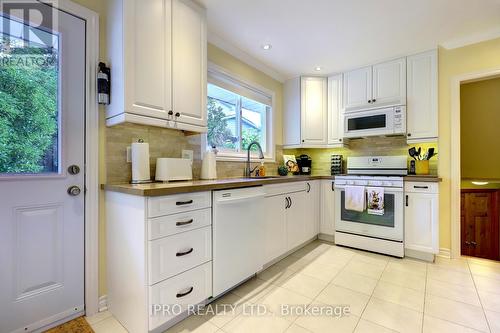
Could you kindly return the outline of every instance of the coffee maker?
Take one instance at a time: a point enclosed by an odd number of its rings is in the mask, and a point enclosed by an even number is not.
[[[310,157],[308,155],[304,154],[297,157],[297,163],[299,167],[300,174],[303,175],[310,175],[311,173],[312,161]]]

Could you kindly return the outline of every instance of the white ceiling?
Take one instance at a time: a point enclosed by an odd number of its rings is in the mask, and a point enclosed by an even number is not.
[[[304,74],[324,74],[333,73],[371,63],[436,47],[438,45],[454,47],[489,38],[500,36],[500,0],[197,0],[207,8],[209,40],[233,54],[237,53],[248,62],[253,62],[258,68],[279,79],[288,78]],[[266,51],[260,47],[266,43],[272,44],[272,50]],[[317,72],[313,69],[317,66],[321,66],[323,71]]]

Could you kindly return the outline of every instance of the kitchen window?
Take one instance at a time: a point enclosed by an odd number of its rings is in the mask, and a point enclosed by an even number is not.
[[[274,145],[272,135],[272,125],[273,93],[266,91],[262,88],[247,83],[229,74],[213,64],[208,71],[207,99],[208,129],[204,145],[208,149],[214,145],[218,150],[218,160],[245,160],[248,146],[251,142],[256,141],[261,145],[266,160],[274,160]],[[252,155],[256,154],[257,146],[252,146]]]

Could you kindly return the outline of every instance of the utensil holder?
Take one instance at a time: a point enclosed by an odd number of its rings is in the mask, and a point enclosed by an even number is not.
[[[429,173],[429,160],[417,160],[416,163],[416,174],[419,175],[428,175]]]

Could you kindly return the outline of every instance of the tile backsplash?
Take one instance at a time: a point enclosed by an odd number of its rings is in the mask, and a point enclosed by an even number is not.
[[[172,157],[174,158],[181,157],[182,149],[193,150],[194,154],[193,169],[193,177],[199,180],[201,169],[201,135],[197,135],[185,136],[183,132],[176,130],[126,123],[115,126],[106,128],[106,171],[107,183],[122,183],[131,181],[131,163],[126,163],[126,149],[131,143],[141,139],[149,143],[150,151],[150,157],[151,175],[154,176],[156,168],[156,159],[159,157]],[[243,177],[245,164],[241,162],[229,162],[217,161],[217,172],[219,178]],[[272,175],[277,174],[277,167],[279,163],[265,163],[267,174]],[[282,163],[282,150],[280,146],[276,146],[276,161]]]
[[[350,140],[348,147],[328,149],[319,148],[311,149],[288,149],[284,150],[284,154],[296,154],[294,155],[306,154],[310,156],[312,160],[312,175],[330,175],[331,154],[342,155],[344,160],[344,172],[345,170],[346,158],[350,156],[380,156],[403,155],[408,156],[408,161],[411,159],[408,154],[408,149],[413,146],[417,147],[422,147],[423,152],[432,146],[437,150],[437,143],[425,143],[408,145],[405,137],[373,137],[360,139]],[[437,166],[437,157],[430,159],[430,174],[434,175],[438,173]]]

